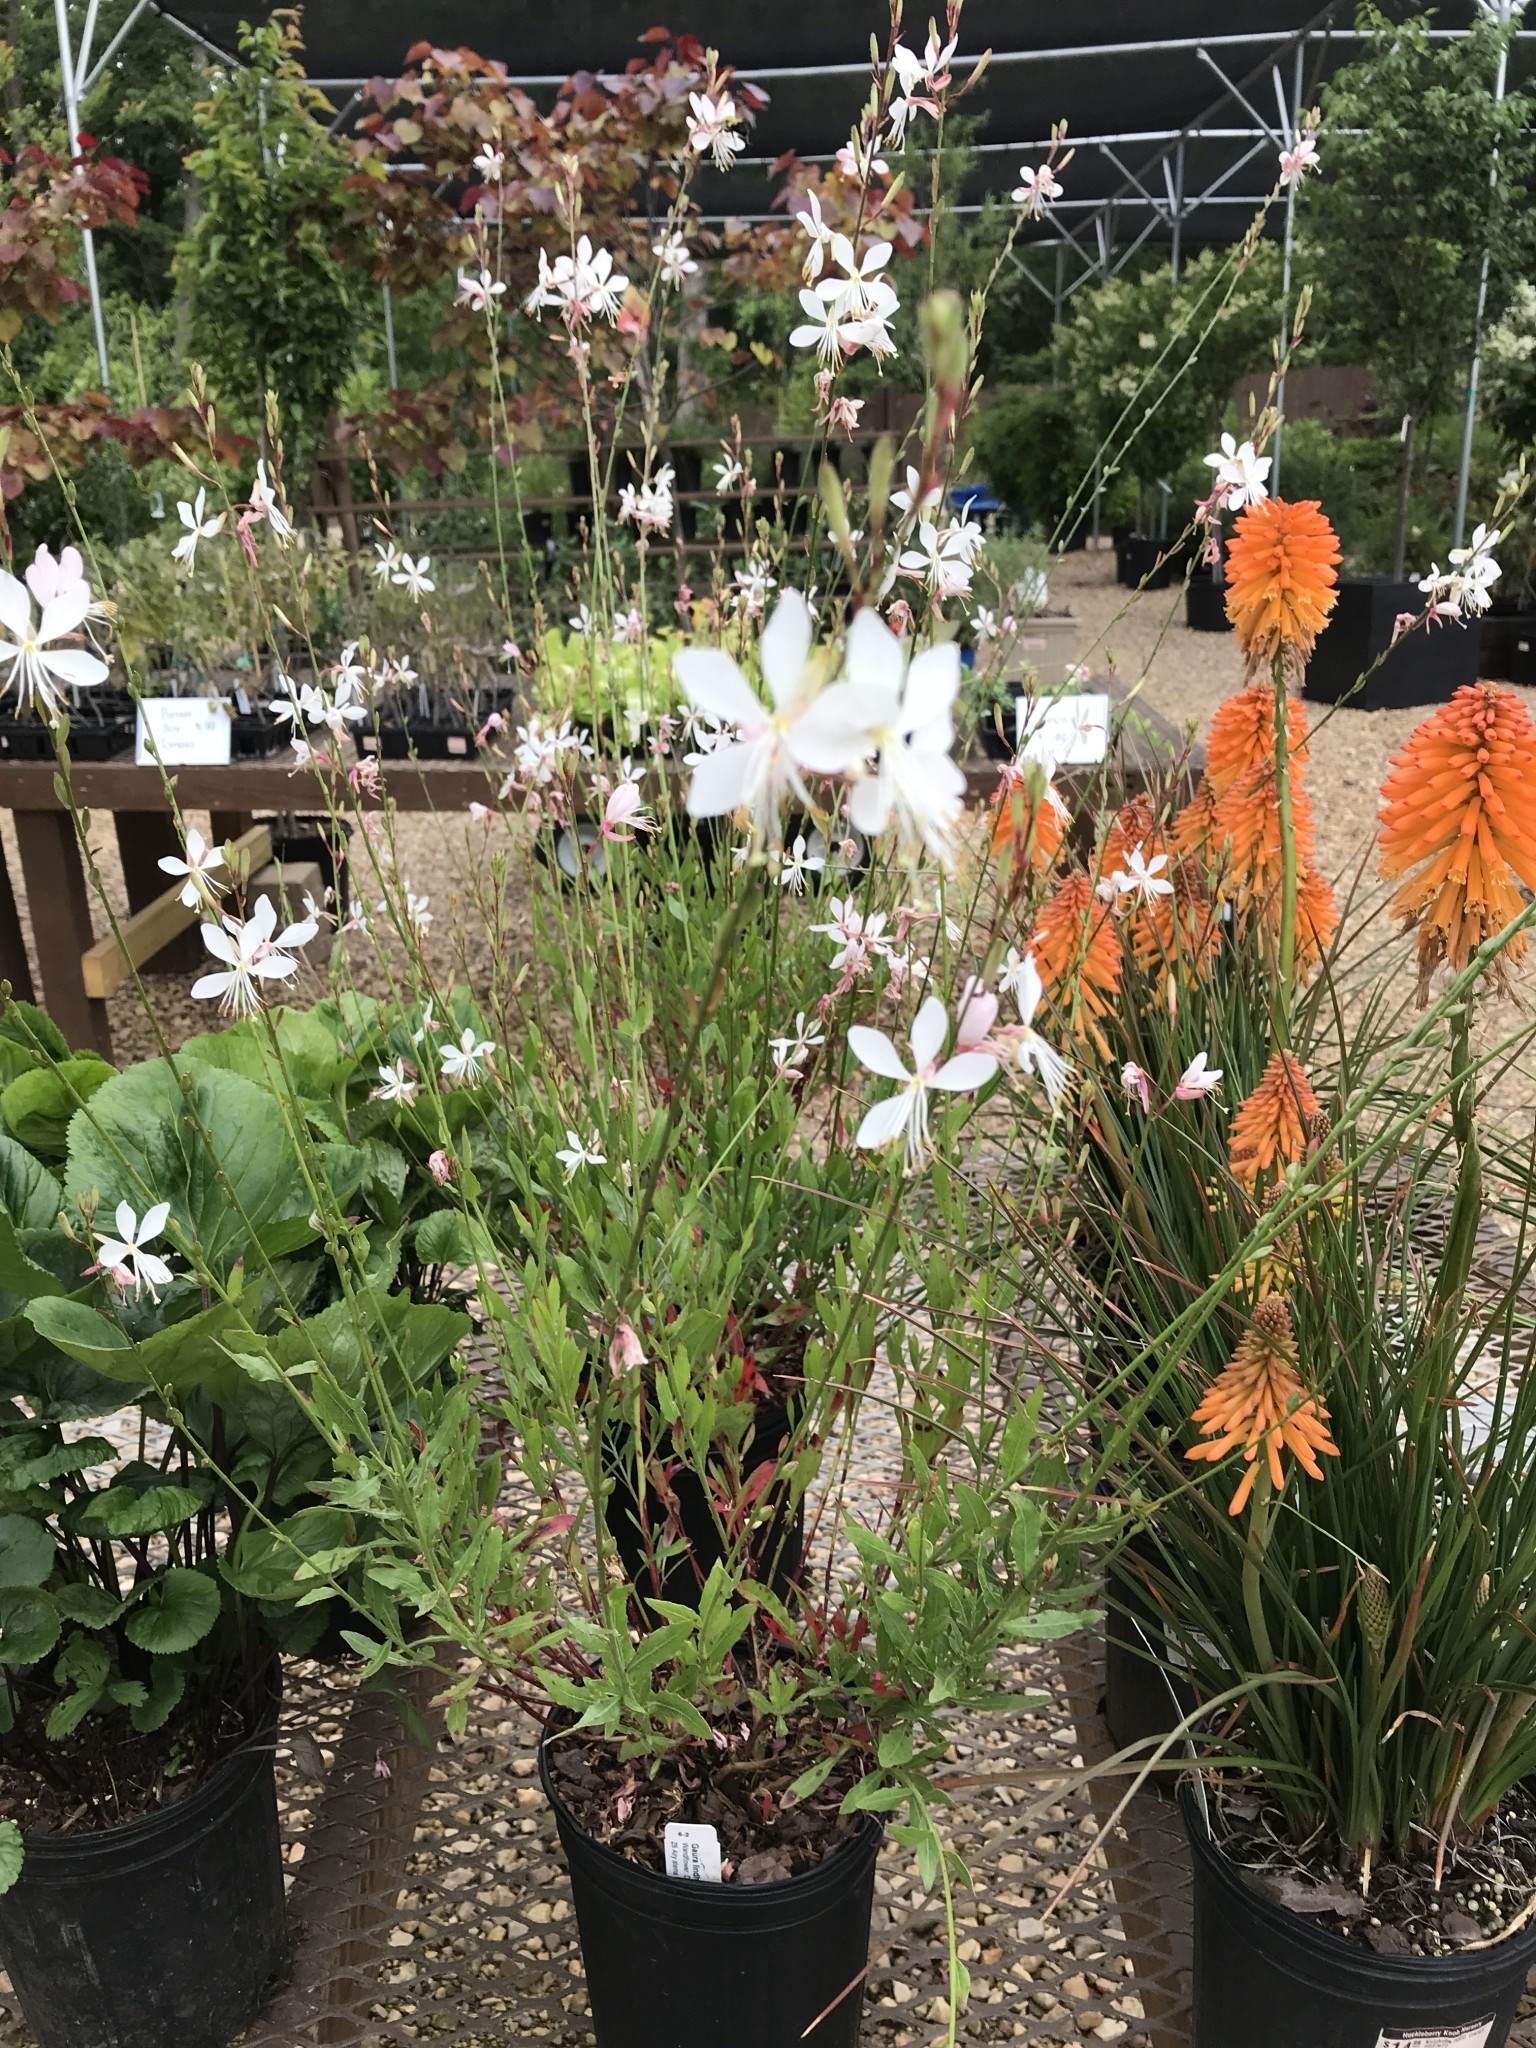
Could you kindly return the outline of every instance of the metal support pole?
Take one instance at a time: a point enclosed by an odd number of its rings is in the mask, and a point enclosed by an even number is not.
[[[1058,242],[1056,250],[1055,275],[1053,298],[1053,329],[1061,325],[1065,297],[1065,271],[1066,249],[1064,242]]]
[[[1485,245],[1482,255],[1474,321],[1473,347],[1466,402],[1452,544],[1459,548],[1464,545],[1472,456],[1481,374],[1482,341],[1490,278],[1491,248]],[[1508,33],[1499,56],[1493,103],[1500,106],[1506,94],[1508,69]],[[1495,0],[1499,24],[1507,31],[1515,14],[1521,11],[1525,0]],[[1497,187],[1499,169],[1497,149],[1490,167],[1490,191]]]
[[[391,393],[399,388],[399,381],[391,287],[386,282],[382,288],[388,376]]]
[[[1272,445],[1272,458],[1269,486],[1273,495],[1280,496],[1283,434],[1285,415],[1288,354],[1291,346],[1290,312],[1296,196],[1297,185],[1294,181],[1288,186],[1283,249],[1282,314],[1280,337],[1280,372],[1276,393],[1276,421]],[[1296,51],[1293,100],[1287,137],[1287,145],[1293,145],[1300,132],[1301,102],[1304,79],[1305,45],[1299,45]]]
[[[1181,138],[1176,145],[1174,172],[1174,201],[1172,223],[1172,242],[1171,259],[1172,281],[1176,288],[1181,278],[1182,234],[1185,182],[1185,141]]]
[[[80,123],[75,70],[71,46],[66,0],[55,0],[55,19],[61,67],[61,76],[71,161],[79,156]],[[103,391],[110,393],[110,371],[92,231],[85,228],[82,237],[87,284]],[[94,28],[95,7],[91,8],[90,29]]]

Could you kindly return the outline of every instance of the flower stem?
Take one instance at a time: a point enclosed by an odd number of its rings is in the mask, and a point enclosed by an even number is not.
[[[1279,946],[1280,997],[1278,1034],[1284,1046],[1290,1046],[1290,1013],[1294,982],[1299,878],[1294,812],[1294,798],[1287,723],[1288,695],[1283,666],[1277,658],[1274,671],[1275,784],[1279,810],[1282,860],[1282,889]]]

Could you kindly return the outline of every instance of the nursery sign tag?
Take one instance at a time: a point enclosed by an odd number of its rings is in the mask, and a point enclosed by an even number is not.
[[[1376,2048],[1485,2048],[1495,2025],[1495,2015],[1471,2024],[1426,2030],[1416,2027],[1404,2029],[1388,2028],[1380,2033]]]
[[[227,765],[231,758],[232,724],[227,700],[195,697],[177,697],[140,699],[137,709],[135,764],[154,765],[156,758],[164,765]]]
[[[1107,694],[1073,694],[1033,701],[1020,697],[1017,706],[1018,734],[1027,758],[1051,761],[1055,766],[1096,764],[1107,758],[1110,724],[1110,700]]]
[[[717,1830],[710,1824],[667,1823],[664,1830],[666,1871],[669,1876],[689,1880],[718,1883],[722,1881],[721,1852]],[[1480,2048],[1480,2044],[1469,2043],[1469,2048]]]

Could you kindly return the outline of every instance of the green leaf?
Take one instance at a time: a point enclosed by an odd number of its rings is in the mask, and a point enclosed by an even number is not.
[[[465,1267],[475,1264],[475,1250],[466,1221],[457,1210],[443,1208],[430,1212],[417,1225],[413,1234],[413,1243],[418,1259],[426,1266],[449,1265]]]
[[[202,1572],[175,1566],[151,1584],[140,1603],[129,1614],[124,1625],[127,1636],[138,1647],[159,1655],[175,1654],[191,1648],[212,1630],[220,1612],[221,1598],[217,1582]]]
[[[54,1538],[45,1525],[25,1515],[0,1514],[0,1587],[36,1587],[42,1585],[52,1571],[55,1552]]]
[[[23,1838],[17,1823],[11,1820],[0,1821],[0,1896],[9,1891],[21,1875],[24,1855]]]
[[[172,1485],[159,1485],[140,1490],[119,1482],[92,1496],[77,1525],[85,1534],[101,1534],[111,1537],[128,1537],[157,1533],[179,1527],[199,1511],[203,1504],[201,1496],[193,1490]]]
[[[169,1065],[158,1059],[138,1065],[111,1079],[70,1127],[66,1199],[96,1191],[107,1215],[124,1199],[140,1214],[155,1199],[170,1203],[169,1241],[196,1239],[203,1256],[216,1271],[225,1272],[248,1251],[252,1231],[262,1238],[283,1224],[307,1219],[312,1205],[278,1103],[269,1091],[234,1073],[194,1064],[187,1102]]]
[[[162,1727],[181,1700],[185,1689],[187,1673],[183,1663],[173,1657],[158,1657],[150,1669],[149,1685],[143,1701],[130,1706],[130,1719],[137,1732],[145,1734],[152,1733]]]
[[[60,1616],[91,1629],[105,1628],[117,1619],[123,1610],[123,1605],[103,1587],[93,1582],[75,1582],[57,1589],[52,1596]]]
[[[140,1343],[133,1343],[118,1326],[83,1302],[66,1299],[31,1301],[26,1314],[37,1331],[73,1359],[108,1378],[133,1385],[149,1385],[179,1397],[211,1383],[230,1381],[236,1372],[218,1346],[219,1340],[246,1327],[238,1304],[219,1304],[154,1333]]]
[[[905,1787],[883,1782],[875,1777],[867,1777],[858,1781],[845,1796],[839,1810],[845,1814],[863,1811],[883,1812],[892,1810],[906,1802],[909,1796]]]
[[[25,1666],[35,1663],[52,1651],[60,1636],[60,1620],[53,1602],[39,1590],[18,1587],[0,1590],[0,1665]]]
[[[58,1684],[71,1686],[72,1690],[54,1705],[44,1724],[49,1741],[60,1741],[73,1731],[104,1695],[111,1672],[111,1660],[104,1645],[87,1636],[77,1635],[69,1640],[54,1669],[53,1677]]]
[[[220,1571],[229,1585],[246,1596],[267,1601],[292,1600],[313,1588],[314,1581],[297,1579],[296,1570],[301,1560],[346,1546],[352,1534],[350,1518],[338,1509],[326,1507],[305,1508],[273,1529],[247,1522],[232,1551],[221,1560]]]
[[[19,1228],[49,1229],[54,1225],[63,1202],[63,1189],[55,1176],[9,1133],[0,1133],[0,1205]]]
[[[68,1126],[82,1104],[89,1101],[114,1077],[114,1069],[95,1054],[83,1054],[51,1067],[35,1069],[18,1077],[0,1092],[0,1115],[21,1145],[48,1158],[60,1158],[65,1154]]]
[[[70,1048],[61,1031],[44,1010],[22,999],[12,998],[0,1015],[0,1040],[5,1040],[37,1056],[61,1063],[70,1057]]]
[[[0,1213],[0,1288],[17,1303],[48,1296],[61,1296],[70,1291],[52,1273],[26,1256],[18,1240],[16,1224],[9,1214]],[[79,1254],[81,1265],[88,1263],[88,1256],[83,1251]]]

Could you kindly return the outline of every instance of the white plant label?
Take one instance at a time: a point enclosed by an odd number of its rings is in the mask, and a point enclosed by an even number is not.
[[[1496,2015],[1466,2025],[1426,2031],[1420,2028],[1384,2029],[1379,2036],[1377,2048],[1485,2048],[1493,2030]]]
[[[231,758],[232,727],[228,700],[194,697],[141,699],[137,708],[135,759],[137,765],[165,765],[227,765]]]
[[[664,1832],[666,1872],[669,1876],[687,1880],[718,1883],[722,1881],[722,1861],[718,1832],[711,1824],[667,1823]],[[1469,2048],[1481,2048],[1481,2043],[1469,2043]]]
[[[1091,765],[1104,761],[1108,750],[1111,708],[1109,695],[1076,693],[1035,700],[1022,697],[1017,700],[1017,732],[1027,758],[1050,762],[1054,766]]]

